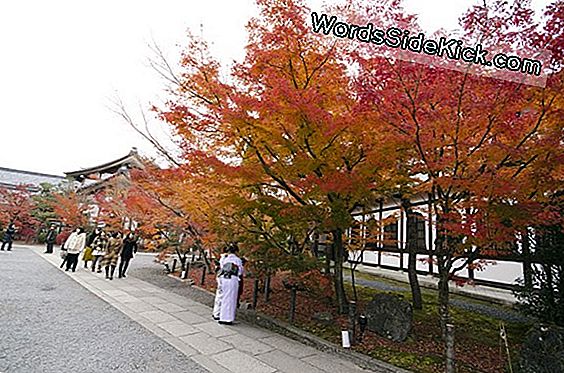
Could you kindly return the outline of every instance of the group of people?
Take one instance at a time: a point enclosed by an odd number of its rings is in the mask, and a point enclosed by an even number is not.
[[[241,292],[244,273],[244,261],[237,256],[238,248],[236,244],[231,244],[225,248],[224,252],[219,260],[217,282],[217,287],[212,317],[221,324],[228,325],[232,325],[235,318]]]
[[[133,232],[129,232],[123,238],[121,233],[117,231],[105,231],[101,228],[97,228],[88,235],[82,227],[77,227],[68,237],[61,247],[61,256],[63,260],[59,268],[63,268],[66,264],[66,271],[75,272],[79,259],[80,254],[83,253],[84,268],[88,269],[88,265],[91,261],[91,271],[101,273],[104,267],[106,279],[113,280],[114,274],[119,261],[118,278],[125,278],[129,263],[138,248],[138,240]],[[235,319],[243,284],[245,260],[237,257],[238,249],[237,243],[226,246],[217,264],[218,269],[216,294],[213,311],[213,318],[221,324],[231,325]],[[56,228],[53,224],[48,231],[45,238],[46,246],[46,254],[53,253],[53,248],[57,235]],[[12,242],[15,231],[14,225],[10,224],[4,234],[1,250],[8,244],[7,250],[11,250]]]
[[[118,278],[125,278],[127,269],[134,253],[136,253],[138,248],[138,240],[133,232],[129,232],[123,238],[121,233],[117,231],[111,231],[107,232],[100,228],[96,228],[88,236],[82,227],[78,227],[69,236],[62,246],[61,253],[63,260],[60,267],[66,266],[66,271],[72,270],[74,273],[78,263],[79,255],[83,253],[84,268],[88,268],[89,262],[92,262],[91,267],[92,272],[102,273],[102,268],[105,268],[105,275],[106,279],[113,280],[116,268],[119,260]],[[48,241],[46,253],[51,253],[50,248]]]

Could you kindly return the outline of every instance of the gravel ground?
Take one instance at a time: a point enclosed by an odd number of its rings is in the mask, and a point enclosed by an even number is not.
[[[186,284],[164,275],[164,266],[160,264],[155,263],[152,256],[145,255],[141,256],[139,255],[134,259],[130,274],[138,278],[181,295],[189,297],[199,302],[212,306],[214,298],[192,288]],[[489,305],[467,299],[462,299],[458,296],[455,298],[451,298],[450,304],[456,307],[475,312],[509,322],[529,322],[531,319],[514,310],[508,308],[495,305]],[[409,284],[404,284],[392,285],[385,281],[369,280],[357,278],[355,282],[359,285],[385,291],[409,291]],[[350,275],[345,275],[345,280],[350,282]]]
[[[479,313],[487,316],[496,318],[510,322],[529,322],[531,319],[517,311],[508,308],[495,305],[489,305],[478,302],[474,302],[466,298],[462,299],[459,295],[455,298],[451,297],[450,302],[452,306]],[[402,286],[402,285],[395,286],[383,281],[362,279],[357,277],[356,282],[359,285],[385,291],[410,291],[409,285]],[[345,279],[350,282],[350,276],[345,276]]]
[[[180,295],[185,296],[193,300],[212,307],[214,300],[213,296],[190,286],[186,283],[166,276],[163,265],[154,262],[154,257],[149,255],[137,255],[131,262],[131,268],[128,272],[128,276],[132,276],[148,282],[154,285],[168,290]]]
[[[198,373],[207,371],[141,326],[72,280],[59,270],[39,257],[30,250],[14,248],[12,253],[0,252],[0,360],[0,373],[53,373],[79,372],[84,373],[127,372],[191,372]]]

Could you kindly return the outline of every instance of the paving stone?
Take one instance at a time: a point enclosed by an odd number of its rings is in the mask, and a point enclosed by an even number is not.
[[[96,277],[88,277],[84,280],[90,285],[95,286],[104,286],[108,283],[104,280],[99,279]]]
[[[116,298],[129,295],[127,293],[121,290],[109,290],[105,291],[105,293],[110,296]]]
[[[201,353],[205,355],[215,354],[224,351],[228,350],[234,347],[213,337],[205,333],[201,332],[199,333],[193,334],[181,337],[180,336],[180,340]]]
[[[201,331],[192,326],[181,321],[175,320],[177,321],[173,321],[162,323],[156,325],[163,329],[169,333],[173,336],[178,337],[196,333]]]
[[[129,294],[136,297],[140,298],[144,297],[148,297],[152,295],[152,294],[146,291],[142,290],[140,290],[136,288],[136,290],[132,290],[128,291]]]
[[[139,297],[139,300],[153,305],[161,303],[167,303],[168,301],[156,296],[149,296],[145,297]]]
[[[154,306],[166,312],[171,313],[176,312],[180,312],[185,310],[185,308],[169,302],[167,300],[167,303],[155,303]]]
[[[236,334],[237,332],[230,327],[232,326],[225,325],[221,325],[216,321],[211,321],[207,322],[198,324],[194,324],[195,327],[212,336],[213,337],[221,337]]]
[[[233,325],[233,329],[249,337],[256,339],[266,338],[269,337],[276,336],[277,334],[271,331],[255,326],[244,323]]]
[[[274,347],[258,341],[252,338],[245,335],[239,334],[235,334],[230,336],[220,338],[221,340],[234,345],[236,349],[249,353],[253,355],[264,353],[270,351],[274,349]]]
[[[225,368],[217,363],[216,361],[205,355],[195,355],[191,356],[191,359],[208,370],[213,373],[233,373],[233,371]]]
[[[154,311],[158,310],[157,308],[150,304],[136,300],[138,301],[132,302],[124,303],[125,306],[131,309],[136,312],[141,313],[141,312]]]
[[[197,304],[199,305],[195,305],[186,307],[186,310],[190,311],[206,318],[211,317],[212,313],[212,309],[213,308],[202,305]]]
[[[277,335],[265,338],[261,338],[260,341],[270,345],[292,356],[296,357],[301,358],[313,355],[319,352],[313,348],[287,338]]]
[[[162,293],[164,294],[159,294],[159,297],[164,299],[171,303],[173,303],[179,305],[184,305],[188,302],[188,305],[195,305],[199,304],[197,303],[179,295],[172,293]]]
[[[133,296],[128,294],[125,294],[127,295],[116,297],[115,297],[117,301],[127,304],[128,303],[134,302],[138,302],[139,300],[139,298]]]
[[[329,373],[337,372],[358,373],[368,373],[368,371],[361,369],[351,362],[343,360],[339,360],[334,358],[330,355],[324,353],[320,353],[315,355],[303,358],[301,360],[322,370]]]
[[[181,352],[185,355],[190,357],[191,356],[198,354],[198,352],[194,349],[176,337],[166,337],[162,339],[164,340],[171,345]]]
[[[140,313],[140,315],[146,318],[150,321],[154,323],[160,323],[172,321],[178,320],[169,314],[159,310],[154,310],[156,311],[148,311]]]
[[[128,293],[129,295],[132,291],[136,291],[137,289],[137,287],[129,285],[125,285],[124,287],[123,285],[118,288],[123,291]],[[120,281],[122,281],[121,279]]]
[[[195,301],[182,297],[178,297],[175,299],[171,299],[170,302],[182,307],[186,308],[187,307],[200,306],[201,308],[202,304]]]
[[[253,357],[236,350],[229,350],[212,356],[210,357],[221,365],[229,369],[235,373],[272,373],[276,371],[276,369]]]
[[[136,320],[137,322],[157,336],[161,338],[173,338],[173,336],[169,333],[164,330],[164,329],[160,328],[155,324],[147,320],[139,319],[141,320]]]
[[[179,312],[173,313],[173,316],[189,324],[199,324],[204,323],[208,320],[207,319],[201,316],[190,311],[181,311],[183,312]]]
[[[140,286],[139,289],[147,292],[155,294],[156,293],[161,293],[164,291],[156,287],[144,286]]]
[[[323,371],[314,367],[314,366],[304,362],[299,359],[289,355],[279,350],[274,350],[269,352],[254,356],[258,359],[282,372],[287,373],[305,372],[310,373],[327,373]],[[334,370],[335,373],[341,372],[337,370]]]

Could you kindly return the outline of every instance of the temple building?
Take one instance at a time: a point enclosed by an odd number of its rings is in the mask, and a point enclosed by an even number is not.
[[[96,221],[100,211],[99,207],[94,200],[94,196],[101,191],[109,192],[106,198],[111,198],[112,194],[127,190],[130,185],[130,179],[129,170],[134,169],[144,169],[143,161],[138,153],[137,148],[133,148],[128,154],[120,158],[100,165],[69,172],[65,172],[68,178],[78,183],[77,192],[90,200],[90,216],[93,221]],[[125,229],[135,229],[138,224],[130,219],[124,218],[123,223]],[[97,222],[103,225],[103,222]]]
[[[132,148],[132,150],[125,156],[115,160],[96,166],[69,172],[65,172],[67,178],[74,180],[79,183],[78,192],[87,195],[91,195],[103,189],[110,187],[114,188],[125,187],[129,184],[129,170],[134,168],[143,169],[143,162],[138,153],[136,148]]]
[[[48,174],[36,172],[20,170],[2,167],[0,167],[0,189],[16,189],[18,186],[25,185],[30,192],[35,193],[41,191],[41,185],[44,184],[58,185],[65,182],[65,178],[64,176]]]

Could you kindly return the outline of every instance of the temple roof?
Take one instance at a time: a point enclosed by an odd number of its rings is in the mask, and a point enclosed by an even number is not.
[[[69,177],[79,181],[83,181],[86,179],[92,179],[96,180],[105,179],[101,176],[104,174],[108,174],[112,175],[117,173],[122,167],[126,167],[127,169],[134,168],[142,168],[143,164],[141,159],[139,156],[136,148],[132,148],[129,154],[116,160],[92,167],[64,173]]]
[[[59,184],[65,181],[65,176],[54,175],[36,172],[0,167],[0,188],[14,189],[20,185],[28,185],[30,190],[36,191],[40,190],[40,185],[44,183],[55,185]]]

